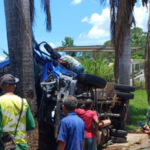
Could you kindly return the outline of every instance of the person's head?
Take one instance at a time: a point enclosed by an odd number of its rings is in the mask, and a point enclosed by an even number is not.
[[[85,109],[92,109],[93,105],[93,101],[91,99],[87,99],[85,102]]]
[[[19,79],[14,77],[14,76],[10,74],[6,74],[0,78],[0,88],[5,92],[3,93],[13,92],[14,92],[14,91],[16,87],[16,83],[19,82]]]
[[[63,107],[63,110],[65,114],[69,113],[70,112],[74,112],[74,111],[77,106],[77,100],[74,96],[70,96],[70,95],[64,99],[62,107]]]

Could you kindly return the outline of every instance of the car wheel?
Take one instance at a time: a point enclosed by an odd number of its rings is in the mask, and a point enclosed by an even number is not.
[[[117,137],[123,137],[127,136],[127,131],[123,130],[112,129],[111,131],[111,135]]]
[[[135,87],[134,86],[120,85],[114,85],[114,88],[117,90],[125,92],[127,91],[128,92],[134,92],[135,91]]]
[[[107,82],[106,81],[106,80],[98,76],[90,74],[78,74],[77,77],[77,79],[79,83],[94,87],[99,88],[104,88],[105,87]]]
[[[134,98],[134,94],[128,93],[118,92],[114,93],[118,95],[117,96],[118,98],[127,99],[133,99]]]
[[[115,143],[123,143],[127,142],[127,138],[125,137],[119,137],[111,136],[111,140]]]

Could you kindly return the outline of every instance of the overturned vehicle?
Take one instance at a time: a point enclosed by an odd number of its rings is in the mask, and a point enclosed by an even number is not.
[[[43,150],[54,150],[56,145],[56,140],[60,121],[64,116],[61,105],[65,97],[72,95],[76,97],[78,101],[78,108],[81,108],[84,103],[86,99],[93,99],[94,109],[97,113],[100,122],[99,133],[99,137],[97,142],[99,146],[103,146],[105,144],[119,142],[126,142],[126,138],[127,132],[124,130],[127,116],[129,99],[133,99],[134,95],[129,92],[135,92],[135,88],[131,86],[122,85],[118,85],[111,83],[107,83],[105,79],[91,74],[76,74],[58,63],[58,59],[62,56],[53,50],[46,42],[43,42],[34,46],[34,57],[35,71],[36,89],[38,100],[37,99],[38,107],[38,111],[39,133],[39,148]],[[9,59],[0,63],[0,76],[5,73],[9,70]],[[47,52],[43,52],[40,48],[41,45],[44,45],[44,47]]]

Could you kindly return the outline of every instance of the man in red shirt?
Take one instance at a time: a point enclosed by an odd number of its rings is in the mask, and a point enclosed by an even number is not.
[[[84,150],[97,150],[97,148],[96,137],[99,126],[98,116],[97,116],[96,112],[91,110],[93,107],[93,101],[91,99],[87,99],[85,102],[85,109],[76,109],[75,111],[80,118],[82,118],[83,122],[84,120],[85,126],[85,135],[86,133],[85,139],[85,143]],[[95,124],[95,128],[93,128],[93,123]]]

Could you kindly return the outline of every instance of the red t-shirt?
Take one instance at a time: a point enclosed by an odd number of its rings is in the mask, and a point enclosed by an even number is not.
[[[82,118],[83,122],[84,120],[85,126],[85,131],[86,137],[84,138],[91,138],[95,139],[96,137],[96,136],[93,132],[93,125],[92,125],[94,120],[98,120],[98,117],[95,111],[89,110],[79,109],[75,109],[75,111],[80,118]]]

